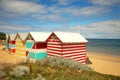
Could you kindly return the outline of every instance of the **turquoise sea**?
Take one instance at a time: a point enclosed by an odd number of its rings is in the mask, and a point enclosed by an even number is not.
[[[120,56],[120,39],[87,39],[88,41],[87,48],[87,52],[100,53],[104,54],[115,55]]]

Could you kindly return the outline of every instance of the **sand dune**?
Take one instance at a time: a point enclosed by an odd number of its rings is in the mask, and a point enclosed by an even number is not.
[[[87,53],[87,57],[88,56],[92,63],[92,64],[87,65],[89,66],[94,70],[97,72],[104,73],[105,74],[109,74],[113,75],[120,76],[120,56],[114,56],[102,54],[95,53],[97,54],[93,53],[89,53],[91,52]]]

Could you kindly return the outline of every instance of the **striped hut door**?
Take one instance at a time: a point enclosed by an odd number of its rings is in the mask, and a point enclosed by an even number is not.
[[[14,54],[15,52],[15,41],[11,41],[11,54]]]
[[[15,47],[13,43],[15,42],[10,40],[10,46],[9,44],[10,48],[10,52],[11,54],[15,53],[15,49],[14,51]]]

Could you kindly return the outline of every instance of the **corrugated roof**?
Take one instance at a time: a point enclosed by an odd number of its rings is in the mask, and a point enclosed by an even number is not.
[[[46,40],[49,36],[51,33],[49,32],[30,32],[31,35],[36,42],[41,42],[39,41],[43,42],[46,41]]]
[[[16,36],[16,34],[9,34],[10,38],[10,40],[14,40]]]
[[[77,33],[67,32],[54,32],[63,43],[72,42],[89,42],[81,35],[79,34],[81,33]]]
[[[29,33],[25,33],[19,32],[18,34],[22,40],[25,40],[27,38],[28,34]]]

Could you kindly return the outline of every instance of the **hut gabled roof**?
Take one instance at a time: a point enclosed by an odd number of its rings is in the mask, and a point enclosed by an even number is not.
[[[35,41],[36,42],[45,42],[50,35],[52,33],[48,32],[30,32],[31,35]]]
[[[18,34],[20,37],[22,41],[23,39],[23,41],[27,38],[28,34],[29,33],[25,33],[19,32]]]
[[[75,42],[79,43],[83,43],[86,42],[84,43],[88,42],[80,33],[66,32],[52,32],[64,43],[77,43]]]
[[[16,34],[9,34],[10,40],[15,40]]]

